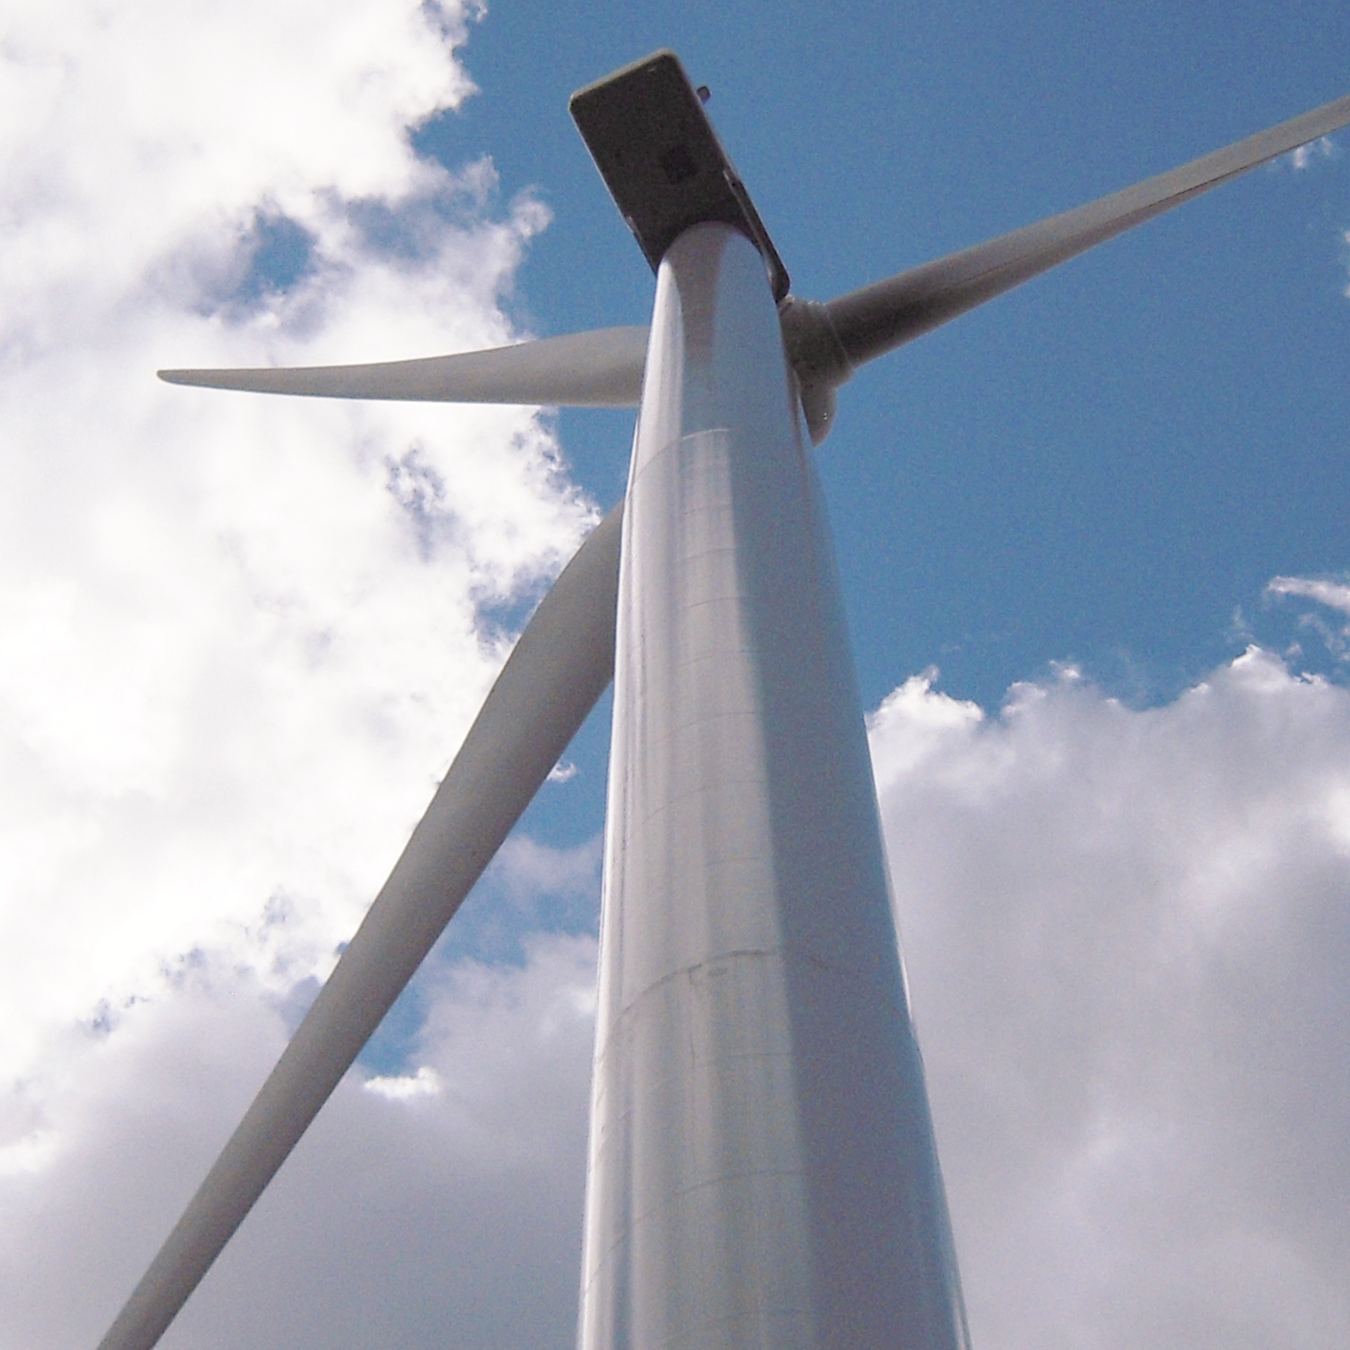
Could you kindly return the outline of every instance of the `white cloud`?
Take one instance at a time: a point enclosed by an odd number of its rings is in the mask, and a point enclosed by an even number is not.
[[[877,713],[871,733],[909,971],[940,1134],[975,1343],[989,1350],[1046,1344],[1337,1347],[1350,1337],[1350,1136],[1350,1064],[1344,1052],[1350,1009],[1350,690],[1290,674],[1274,657],[1255,649],[1167,707],[1133,712],[1077,680],[1016,689],[1001,716],[988,720],[913,680]]]
[[[929,672],[900,688],[872,718],[872,746],[917,1018],[925,1052],[976,1345],[997,1350],[1061,1343],[1112,1349],[1148,1344],[1340,1348],[1350,1332],[1350,1150],[1346,1149],[1350,1072],[1344,1049],[1350,1002],[1350,690],[1290,672],[1256,648],[1163,708],[1132,711],[1073,674],[1016,689],[996,717],[939,693]],[[434,963],[422,980],[426,1016],[403,1073],[346,1082],[166,1340],[166,1347],[366,1345],[565,1346],[573,1339],[595,947],[590,936],[529,938],[519,964]],[[37,1349],[86,1341],[153,1249],[278,1051],[285,1031],[275,1000],[233,951],[183,965],[174,996],[133,1006],[112,1033],[73,1029],[60,1057],[65,1081],[25,1118],[39,1151],[61,1141],[36,1172],[13,1172],[6,1191],[18,1241],[0,1262],[0,1306],[12,1307],[13,1344]],[[497,889],[564,893],[594,884],[582,850],[556,852],[521,842],[504,861]],[[79,1293],[41,1304],[61,1273]]]
[[[152,378],[157,366],[379,359],[510,340],[501,302],[545,210],[530,199],[499,207],[490,163],[448,172],[411,154],[408,130],[472,88],[453,52],[472,13],[464,5],[346,0],[218,7],[153,0],[24,4],[7,12],[0,64],[0,657],[0,1347],[87,1343],[102,1329],[281,1042],[285,1009],[329,967],[431,794],[503,656],[505,639],[479,610],[534,594],[572,550],[595,513],[562,474],[551,428],[526,410],[336,405],[169,388]],[[424,1106],[357,1093],[370,1110]],[[284,235],[293,256],[269,260],[263,245]]]
[[[5,900],[0,926],[12,966],[0,981],[0,1075],[28,1074],[53,1029],[161,985],[158,970],[202,942],[233,943],[270,913],[268,958],[282,984],[323,963],[360,912],[481,698],[501,647],[477,629],[476,604],[513,595],[558,567],[591,514],[560,474],[551,434],[524,410],[330,406],[166,388],[151,378],[156,364],[393,355],[501,340],[510,334],[497,302],[542,211],[528,201],[495,218],[481,164],[457,178],[410,155],[407,124],[463,97],[469,86],[443,35],[463,36],[457,10],[349,4],[252,6],[248,15],[180,5],[23,6],[6,36],[3,78],[24,91],[26,115],[3,123],[0,230],[0,426],[6,447],[0,487],[0,792]],[[257,212],[283,208],[315,237],[311,271],[282,293],[262,293],[241,310],[216,283],[249,269],[238,251]],[[376,208],[414,249],[384,247],[361,223]]]
[[[1307,597],[1350,616],[1350,586],[1325,579],[1319,579],[1279,576],[1274,578],[1267,584],[1266,593],[1274,595],[1289,595]]]
[[[422,1065],[414,1074],[377,1076],[366,1079],[362,1086],[365,1090],[392,1101],[405,1101],[423,1097],[440,1095],[443,1087],[439,1076],[430,1066]]]
[[[573,1342],[578,1273],[595,946],[590,938],[555,937],[533,941],[526,965],[497,970],[467,962],[439,975],[433,1013],[417,1045],[423,1068],[407,1078],[439,1090],[363,1091],[357,1075],[345,1081],[162,1342],[166,1350],[220,1350],[239,1345],[312,1350],[339,1345],[513,1350],[522,1345],[561,1350]],[[174,999],[137,1005],[110,1037],[82,1037],[63,1053],[69,1081],[49,1101],[49,1121],[64,1142],[42,1174],[5,1182],[6,1221],[0,1254],[0,1344],[19,1350],[48,1350],[96,1343],[285,1042],[285,1026],[258,986],[226,961],[205,960],[185,978]]]

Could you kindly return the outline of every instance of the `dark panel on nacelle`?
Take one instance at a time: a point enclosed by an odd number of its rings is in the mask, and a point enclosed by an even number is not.
[[[764,256],[775,300],[781,302],[789,291],[789,277],[754,207],[719,142],[697,94],[673,52],[660,51],[573,94],[569,109],[610,191],[654,271],[668,247],[688,227],[706,221],[724,222],[745,234]]]

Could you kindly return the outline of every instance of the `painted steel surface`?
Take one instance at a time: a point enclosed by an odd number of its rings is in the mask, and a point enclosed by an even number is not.
[[[836,385],[848,377],[848,369],[870,361],[1071,258],[1287,152],[1350,124],[1349,94],[1285,122],[1107,196],[965,250],[909,270],[832,300],[824,306],[836,342],[848,362],[833,378]]]
[[[758,252],[732,228],[705,223],[681,235],[662,263],[624,524],[598,1016],[579,1343],[583,1350],[743,1347],[955,1350],[967,1340],[920,1059],[907,1010],[869,759],[821,498],[799,431],[777,316]]]
[[[635,406],[639,399],[648,333],[644,327],[618,327],[526,342],[492,349],[403,361],[327,367],[160,370],[159,378],[174,384],[318,397],[454,402],[476,402],[581,406]]]

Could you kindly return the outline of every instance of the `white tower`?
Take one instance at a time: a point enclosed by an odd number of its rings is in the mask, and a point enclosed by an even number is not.
[[[762,257],[744,236],[725,224],[698,224],[679,236],[662,260],[623,527],[580,1348],[955,1350],[966,1345],[964,1318],[919,1055],[907,1009],[868,753],[823,505],[798,423],[797,401]]]

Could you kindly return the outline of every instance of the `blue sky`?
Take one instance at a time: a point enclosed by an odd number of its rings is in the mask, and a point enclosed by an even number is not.
[[[1011,682],[1071,659],[1132,700],[1155,701],[1232,651],[1235,607],[1255,619],[1270,575],[1344,568],[1343,508],[1350,471],[1346,447],[1344,157],[1262,172],[1110,245],[863,372],[842,394],[842,416],[820,459],[834,518],[865,701],[875,703],[903,672],[938,664],[945,688],[996,706]],[[564,110],[568,90],[656,45],[675,46],[695,79],[713,88],[710,110],[804,296],[827,297],[1102,194],[1339,95],[1346,78],[1336,35],[1344,9],[1328,5],[936,6],[731,6],[672,15],[644,5],[542,13],[533,7],[495,9],[475,35],[465,62],[484,93],[433,135],[443,154],[491,152],[505,196],[534,186],[556,215],[520,273],[516,305],[538,333],[644,319],[652,280],[596,179]],[[621,491],[627,420],[564,415],[564,441],[583,481],[606,503]]]
[[[195,1186],[397,855],[531,605],[626,477],[630,414],[345,405],[219,395],[157,384],[156,366],[379,361],[645,320],[654,285],[566,115],[572,90],[661,45],[680,52],[802,295],[820,300],[1099,196],[1349,92],[1343,4],[1005,5],[468,6],[368,0],[20,2],[0,46],[0,567],[0,1350],[93,1344]],[[1112,242],[867,368],[841,390],[837,427],[819,450],[976,1346],[1188,1344],[1338,1350],[1350,1339],[1346,1026],[1350,1024],[1350,544],[1344,524],[1350,476],[1350,132]],[[353,1345],[567,1346],[574,1337],[608,700],[567,755],[576,774],[546,787],[414,988],[163,1342],[168,1350]]]
[[[1295,665],[1340,677],[1336,656],[1295,621],[1308,608],[1264,595],[1277,574],[1337,576],[1346,570],[1350,470],[1346,202],[1350,189],[1350,142],[1341,136],[1332,153],[1259,171],[1087,255],[865,369],[840,391],[841,414],[818,459],[830,505],[864,705],[873,708],[904,676],[936,665],[941,689],[997,709],[1011,685],[1067,662],[1134,707],[1165,701],[1255,639],[1281,650],[1300,640]],[[565,112],[569,91],[651,48],[674,46],[695,81],[713,89],[710,111],[802,295],[821,300],[1112,191],[1338,96],[1346,77],[1336,42],[1339,6],[1129,6],[889,7],[732,6],[670,14],[653,7],[552,11],[500,6],[476,30],[464,60],[482,94],[423,129],[418,143],[448,159],[490,153],[503,198],[532,191],[554,211],[554,223],[532,245],[510,307],[540,336],[646,319],[653,283]],[[562,446],[580,481],[606,507],[622,493],[631,423],[628,413],[563,412]],[[573,843],[587,835],[602,806],[605,709],[574,753],[583,773],[534,812],[532,827]]]

